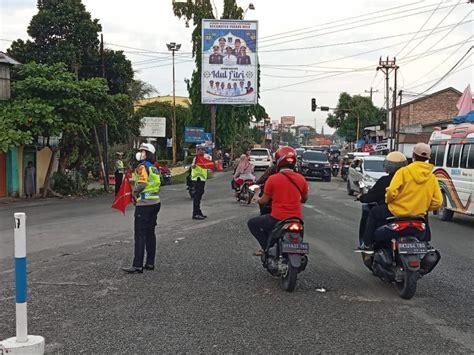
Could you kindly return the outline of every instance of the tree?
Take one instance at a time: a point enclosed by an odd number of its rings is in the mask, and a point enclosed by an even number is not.
[[[128,89],[128,93],[132,100],[135,101],[143,99],[150,95],[154,93],[158,93],[157,89],[151,85],[143,81],[138,79],[134,79],[129,85]]]
[[[340,97],[336,109],[333,113],[329,114],[326,121],[329,126],[336,129],[337,134],[346,139],[347,141],[352,142],[356,140],[357,134],[358,118],[359,120],[359,136],[364,127],[374,125],[379,125],[384,121],[385,113],[383,109],[375,107],[369,97],[358,95],[352,96],[345,92],[340,94]]]
[[[99,33],[103,30],[98,19],[92,19],[91,14],[86,9],[81,0],[38,0],[37,4],[38,12],[32,19],[27,31],[32,40],[24,41],[20,39],[14,41],[7,51],[9,55],[24,63],[34,62],[46,64],[64,63],[69,70],[77,74],[78,79],[98,77],[102,77],[102,61],[99,49]],[[133,71],[131,63],[125,56],[122,51],[116,51],[105,49],[104,54],[105,74],[111,94],[127,93],[128,88],[133,79]]]
[[[174,13],[177,17],[185,19],[186,23],[192,22],[195,27],[193,31],[192,38],[193,48],[192,53],[195,59],[196,67],[193,72],[191,80],[186,80],[188,91],[192,102],[191,109],[194,124],[210,129],[210,105],[205,105],[201,104],[201,85],[202,35],[201,37],[202,28],[201,23],[202,19],[211,19],[215,18],[212,10],[212,6],[210,0],[189,0],[186,2],[173,2],[173,7]],[[236,141],[236,134],[248,126],[253,116],[258,120],[268,117],[268,116],[261,104],[250,106],[218,105],[216,125],[217,146],[232,146]],[[221,18],[226,19],[242,19],[243,13],[243,9],[237,5],[235,0],[225,0],[223,14]],[[260,70],[258,70],[258,87],[260,87]]]
[[[92,134],[93,128],[100,123],[109,122],[113,128],[121,117],[126,117],[131,107],[131,103],[127,95],[109,95],[107,85],[104,79],[99,78],[77,81],[72,73],[68,72],[63,64],[48,65],[31,63],[15,67],[12,89],[12,100],[2,105],[0,112],[0,122],[8,124],[7,137],[1,141],[1,149],[6,150],[19,144],[29,143],[37,136],[49,137],[62,135],[59,147],[62,152],[61,159],[67,162],[67,157],[78,147],[85,147],[89,149],[93,145]],[[79,154],[77,159],[83,159],[84,154]],[[49,179],[49,171],[46,180],[45,187]]]

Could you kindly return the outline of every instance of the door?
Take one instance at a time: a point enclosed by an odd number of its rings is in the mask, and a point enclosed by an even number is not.
[[[32,162],[33,167],[35,168],[35,173],[36,171],[36,150],[34,149],[24,148],[23,155],[23,163],[22,167],[23,171],[22,170],[23,182],[23,194],[25,194],[25,188],[26,184],[25,177],[25,170],[27,166],[28,162]],[[35,192],[36,194],[36,173],[34,177],[34,182]]]
[[[349,169],[349,178],[351,189],[355,191],[359,191],[359,187],[358,182],[362,180],[362,170],[361,166],[362,164],[362,160],[360,159],[355,159],[352,163]]]
[[[2,152],[0,152],[0,197],[6,197],[6,157],[4,153]]]

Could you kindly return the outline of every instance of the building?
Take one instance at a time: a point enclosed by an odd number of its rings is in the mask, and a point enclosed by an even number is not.
[[[168,103],[173,104],[173,96],[167,95],[169,96],[160,96],[147,98],[140,100],[134,102],[134,106],[135,112],[139,107],[152,103]],[[191,101],[188,97],[176,96],[175,97],[175,101],[177,106],[179,105],[184,107],[188,107],[191,105]]]

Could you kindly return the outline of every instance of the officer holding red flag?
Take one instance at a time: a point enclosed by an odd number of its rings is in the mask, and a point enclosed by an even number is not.
[[[191,179],[193,182],[195,190],[193,201],[193,210],[192,219],[197,220],[203,220],[207,218],[202,212],[200,206],[201,200],[204,193],[205,185],[207,178],[208,173],[207,169],[211,169],[215,166],[211,160],[205,158],[205,145],[196,145],[196,156],[193,160],[191,174]]]
[[[134,183],[133,195],[135,199],[134,230],[134,237],[135,241],[134,252],[134,258],[132,267],[122,269],[128,273],[143,273],[143,268],[150,270],[154,269],[156,249],[156,240],[155,229],[158,215],[161,205],[158,193],[161,185],[160,174],[157,168],[153,165],[156,161],[155,156],[155,147],[151,144],[142,142],[136,155],[136,158],[139,164],[134,173]],[[146,249],[146,260],[145,265],[143,265],[145,254]]]

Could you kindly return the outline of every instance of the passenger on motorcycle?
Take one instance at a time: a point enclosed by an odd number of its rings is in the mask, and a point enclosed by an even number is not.
[[[433,165],[428,163],[431,153],[430,146],[424,143],[417,143],[414,148],[413,153],[413,163],[405,167],[399,169],[394,176],[389,186],[386,190],[385,199],[386,204],[372,208],[369,215],[364,236],[364,244],[361,248],[365,251],[369,252],[373,251],[374,233],[377,228],[385,223],[386,218],[394,216],[426,216],[428,212],[439,209],[442,205],[443,199],[438,181],[432,173]]]
[[[290,147],[281,147],[275,154],[276,165],[278,173],[269,176],[265,184],[263,195],[256,201],[261,205],[266,204],[271,201],[272,205],[271,214],[266,214],[252,218],[248,222],[248,227],[250,231],[260,244],[261,248],[255,255],[259,256],[263,255],[264,251],[267,247],[269,236],[274,226],[280,221],[292,217],[297,217],[302,219],[301,203],[306,203],[308,196],[308,185],[305,179],[301,174],[294,172],[294,168],[296,163],[296,153],[294,149]]]
[[[252,180],[250,181],[255,181],[255,176],[253,175],[254,167],[250,160],[250,149],[247,149],[245,153],[241,155],[238,165],[235,170],[233,177],[234,184],[233,185],[236,191],[237,192],[245,181]]]
[[[386,189],[390,184],[395,173],[398,169],[407,165],[407,160],[404,154],[397,151],[395,151],[388,154],[384,162],[384,168],[388,175],[380,177],[372,188],[368,192],[363,194],[361,193],[357,195],[356,199],[363,203],[362,212],[359,229],[359,245],[363,243],[363,238],[367,220],[369,215],[370,209],[375,206],[385,204],[385,197]]]

